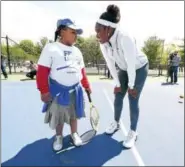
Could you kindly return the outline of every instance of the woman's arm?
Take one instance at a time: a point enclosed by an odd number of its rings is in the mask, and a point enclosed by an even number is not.
[[[136,63],[136,51],[135,44],[133,40],[134,39],[130,39],[132,38],[128,36],[123,36],[125,35],[121,36],[120,40],[122,49],[123,49],[124,56],[127,64],[128,81],[128,85],[130,89],[133,89],[135,84],[136,72],[136,67],[135,69]]]
[[[106,51],[104,46],[102,45],[100,45],[101,50],[103,54],[104,58],[106,61],[108,67],[113,78],[116,85],[116,87],[120,87],[121,86],[118,76],[115,64],[115,61],[109,58],[107,55],[108,54],[107,51]]]

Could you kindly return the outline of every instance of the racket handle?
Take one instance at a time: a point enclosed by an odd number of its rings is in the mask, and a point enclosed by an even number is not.
[[[89,91],[86,90],[86,91],[88,98],[89,102],[93,102],[92,101]]]

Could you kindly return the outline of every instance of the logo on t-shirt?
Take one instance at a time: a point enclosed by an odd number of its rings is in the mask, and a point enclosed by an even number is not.
[[[64,51],[64,60],[67,61],[69,60],[69,55],[73,52],[69,51]]]

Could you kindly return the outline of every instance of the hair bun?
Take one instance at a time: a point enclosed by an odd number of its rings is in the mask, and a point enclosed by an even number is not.
[[[107,7],[107,12],[113,16],[116,17],[120,17],[120,10],[118,6],[116,5],[112,5],[114,4],[110,5]]]

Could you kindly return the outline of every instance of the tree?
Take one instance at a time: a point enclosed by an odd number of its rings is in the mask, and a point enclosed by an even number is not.
[[[12,61],[16,61],[25,60],[29,58],[32,60],[35,60],[35,57],[33,55],[29,54],[22,49],[19,45],[15,44],[16,45],[9,46],[10,53],[10,57]],[[7,54],[7,52],[6,47],[8,47],[4,44],[1,44],[1,50],[2,54],[6,56]]]
[[[169,55],[177,49],[175,44],[170,44],[166,45],[166,46],[164,50],[164,54],[163,52],[161,63],[163,64],[167,64],[168,62]]]
[[[100,59],[102,58],[102,56],[99,45],[97,41],[95,36],[90,36],[92,37],[86,38],[85,39],[81,37],[77,39],[77,41],[76,45],[81,51],[83,55],[85,63],[90,63],[94,66],[98,64]]]
[[[184,48],[185,50],[184,45],[184,39],[182,39],[183,44],[181,45],[179,45],[179,53],[181,57],[182,62],[184,63],[185,59],[184,61]]]
[[[50,40],[49,41],[47,37],[42,37],[44,38],[41,38],[39,42],[36,43],[35,47],[36,55],[37,59],[38,59],[42,51],[46,44],[50,42],[50,43],[54,42]]]
[[[3,55],[7,55],[6,45],[3,43],[1,43],[1,52]]]
[[[151,65],[157,62],[160,62],[162,57],[163,42],[164,41],[156,36],[152,36],[148,38],[144,43],[144,48],[143,46],[142,50],[147,56],[149,60],[149,62]]]
[[[92,36],[87,39],[87,43],[89,46],[89,53],[91,57],[89,59],[93,62],[93,66],[95,63],[96,65],[100,63],[99,62],[102,57],[101,51],[100,48],[98,41],[97,41],[95,36]]]
[[[83,50],[84,42],[85,44],[85,39],[84,38],[79,36],[78,38],[77,36],[77,40],[75,46],[79,48],[81,50]]]
[[[181,57],[181,61],[184,62],[184,39],[182,39],[182,44],[174,44],[174,43],[167,46],[166,50],[165,48],[165,54],[168,56],[170,56],[168,55],[176,50],[178,51]]]
[[[36,55],[36,52],[34,44],[31,40],[23,40],[19,43],[19,47],[25,51],[27,53],[31,55]]]

